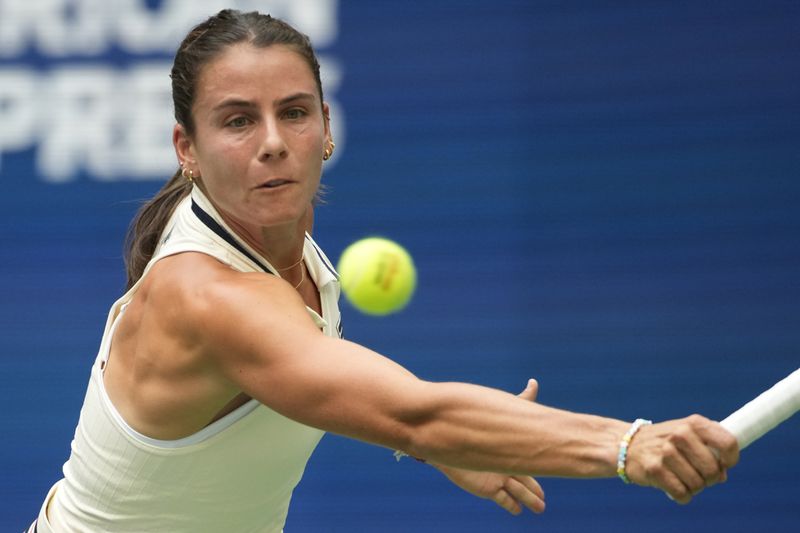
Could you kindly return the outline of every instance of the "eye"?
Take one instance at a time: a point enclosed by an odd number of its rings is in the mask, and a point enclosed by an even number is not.
[[[239,116],[232,119],[227,122],[226,125],[227,126],[235,128],[243,128],[249,124],[249,119],[243,116]]]
[[[284,112],[284,117],[290,120],[296,120],[302,118],[307,115],[306,111],[301,108],[291,108]]]

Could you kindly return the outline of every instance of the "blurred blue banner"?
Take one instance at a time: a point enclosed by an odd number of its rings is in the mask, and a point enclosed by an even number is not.
[[[697,412],[719,420],[800,365],[800,4],[794,1],[559,2],[511,0],[365,1],[0,0],[0,328],[0,400],[4,406],[0,452],[0,530],[19,531],[31,523],[49,486],[61,476],[108,307],[123,292],[122,240],[133,213],[177,168],[171,142],[170,61],[180,39],[195,23],[224,7],[272,12],[307,32],[319,51],[337,146],[336,158],[326,167],[327,201],[317,212],[315,238],[334,260],[351,241],[371,234],[394,238],[411,250],[419,271],[419,291],[403,313],[380,319],[365,317],[343,302],[345,336],[392,357],[426,380],[465,380],[519,393],[530,376],[539,379],[542,404],[633,420],[639,416],[661,420]],[[322,441],[295,496],[285,531],[648,531],[668,531],[795,532],[800,522],[800,420],[792,419],[748,448],[726,482],[681,508],[655,490],[626,486],[617,480],[542,480],[549,510],[513,518],[486,501],[474,500],[426,465],[395,461],[391,452],[331,435]]]

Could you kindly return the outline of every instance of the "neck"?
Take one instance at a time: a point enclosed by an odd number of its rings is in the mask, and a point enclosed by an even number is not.
[[[266,227],[250,226],[229,215],[212,202],[211,202],[221,218],[238,237],[262,256],[285,278],[292,278],[295,274],[299,276],[303,253],[306,232],[310,229],[313,218],[313,209],[310,204],[303,216],[298,220],[283,225]]]

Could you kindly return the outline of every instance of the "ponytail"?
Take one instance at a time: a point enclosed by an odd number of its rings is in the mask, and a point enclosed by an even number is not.
[[[183,178],[179,169],[155,195],[140,208],[133,220],[126,234],[124,256],[127,275],[127,291],[141,278],[146,266],[152,257],[167,223],[178,203],[184,198],[190,194],[192,186],[191,182]]]

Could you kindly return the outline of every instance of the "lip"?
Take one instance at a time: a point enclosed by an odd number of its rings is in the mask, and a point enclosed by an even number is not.
[[[271,178],[261,183],[254,188],[257,189],[264,189],[268,190],[275,189],[288,185],[295,183],[293,180],[282,178]]]

